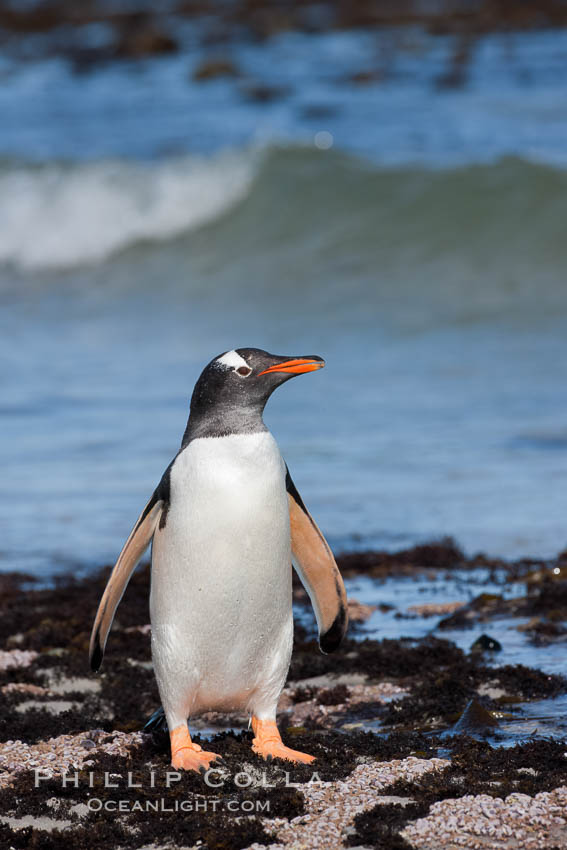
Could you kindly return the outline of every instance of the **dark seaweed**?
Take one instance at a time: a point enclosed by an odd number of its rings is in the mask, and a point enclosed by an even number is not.
[[[368,811],[356,815],[354,822],[355,833],[349,835],[347,842],[349,846],[355,846],[362,845],[380,850],[411,850],[411,845],[406,841],[399,834],[409,822],[426,816],[429,810],[429,805],[418,803],[409,803],[405,804],[378,804]]]
[[[452,758],[451,768],[414,783],[399,782],[387,792],[418,801],[408,807],[384,805],[358,816],[348,843],[402,849],[406,846],[399,833],[410,819],[423,815],[432,802],[472,792],[504,796],[513,791],[534,794],[567,782],[565,743],[540,741],[500,750],[461,734],[442,740],[422,730],[452,727],[456,732],[486,726],[498,701],[478,697],[479,685],[494,684],[506,690],[506,701],[550,697],[567,691],[567,680],[519,665],[488,667],[482,652],[465,653],[449,641],[430,636],[421,640],[347,640],[334,655],[322,655],[311,632],[297,625],[290,678],[296,685],[290,704],[311,700],[315,706],[336,707],[293,727],[282,714],[279,721],[285,743],[317,756],[314,766],[265,763],[251,752],[251,732],[223,732],[206,745],[222,755],[227,777],[221,791],[207,786],[201,775],[189,774],[165,792],[159,778],[155,789],[117,789],[63,787],[57,778],[34,789],[32,773],[19,773],[13,787],[0,790],[0,811],[8,814],[45,816],[73,820],[73,826],[65,832],[0,826],[0,846],[54,850],[69,846],[99,850],[118,845],[128,850],[152,843],[195,845],[198,840],[211,850],[272,841],[259,814],[215,811],[183,813],[177,812],[94,812],[80,818],[71,809],[90,795],[105,801],[163,797],[167,801],[225,799],[269,803],[269,816],[292,818],[304,813],[303,785],[312,779],[314,769],[323,782],[344,779],[363,760],[389,761],[411,755],[426,758],[441,754]],[[47,686],[51,679],[91,676],[100,683],[100,692],[76,691],[57,698],[74,702],[73,709],[53,716],[42,707],[54,697],[11,692],[0,694],[0,740],[17,739],[32,743],[65,733],[83,733],[97,743],[113,730],[139,730],[160,702],[151,667],[149,637],[136,628],[148,622],[149,569],[143,566],[133,577],[111,633],[102,669],[96,676],[88,672],[88,644],[91,625],[109,570],[79,581],[71,577],[50,588],[37,589],[25,578],[12,575],[2,580],[3,615],[0,621],[0,640],[5,648],[34,649],[40,654],[30,666],[0,673],[0,685],[16,682]],[[562,581],[551,580],[549,567],[520,561],[514,569],[530,575],[525,603],[538,615],[542,637],[561,638],[561,627],[556,618],[564,605]],[[151,768],[162,780],[169,768],[168,734],[156,732],[124,758],[95,753],[89,770],[124,775],[128,770],[143,778]],[[369,681],[394,680],[409,690],[408,696],[385,705],[375,702],[349,706],[350,688],[344,684],[302,685],[302,680],[319,674],[364,673]],[[385,570],[453,569],[461,554],[448,543],[408,550],[392,557]],[[364,719],[379,719],[383,733],[342,732],[330,727]],[[239,788],[234,777],[249,766],[266,777],[267,787]],[[350,556],[350,565],[370,563],[371,553]],[[32,698],[37,707],[24,713],[16,711],[18,704]],[[499,607],[500,601],[485,597],[476,607]],[[56,813],[47,802],[54,797],[60,802]]]

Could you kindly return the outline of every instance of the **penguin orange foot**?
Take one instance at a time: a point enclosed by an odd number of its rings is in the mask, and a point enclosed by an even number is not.
[[[203,751],[199,745],[192,742],[187,725],[181,725],[173,730],[170,734],[172,766],[178,769],[200,771],[208,769],[212,761],[222,757],[212,752]]]
[[[265,759],[276,758],[284,759],[292,762],[309,764],[315,760],[315,757],[292,749],[283,744],[276,722],[272,720],[262,720],[256,717],[252,717],[252,726],[255,736],[253,740],[252,747],[253,752],[261,756]]]

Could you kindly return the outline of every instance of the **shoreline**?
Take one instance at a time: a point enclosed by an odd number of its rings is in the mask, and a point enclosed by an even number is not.
[[[201,775],[183,775],[168,782],[168,737],[165,731],[143,732],[141,727],[160,704],[150,662],[148,612],[148,566],[137,569],[119,610],[101,675],[88,674],[87,650],[90,625],[108,570],[80,580],[68,577],[52,588],[22,591],[23,575],[0,575],[5,612],[0,625],[0,833],[9,846],[55,848],[86,842],[94,850],[111,842],[124,848],[205,846],[210,848],[367,846],[401,848],[453,847],[452,822],[460,817],[459,847],[506,847],[515,818],[522,826],[525,847],[567,847],[567,826],[560,813],[567,799],[566,741],[527,734],[524,740],[509,738],[505,719],[521,715],[526,706],[566,699],[567,678],[521,665],[498,664],[497,648],[488,644],[465,652],[443,636],[442,622],[463,630],[479,620],[494,632],[501,617],[531,614],[534,635],[560,650],[567,618],[566,553],[549,562],[521,559],[512,563],[481,556],[467,560],[450,539],[394,553],[348,553],[337,558],[346,580],[365,578],[377,583],[431,581],[431,577],[457,572],[464,584],[480,570],[526,586],[525,596],[508,598],[481,592],[464,604],[427,602],[409,615],[439,622],[425,637],[390,639],[369,637],[366,624],[382,613],[362,599],[350,599],[353,626],[341,650],[325,657],[318,651],[302,588],[294,584],[294,602],[297,613],[294,650],[288,682],[280,700],[278,720],[285,741],[317,756],[314,766],[265,763],[251,753],[246,718],[209,714],[191,723],[192,732],[213,735],[212,746],[224,759],[206,783]]]

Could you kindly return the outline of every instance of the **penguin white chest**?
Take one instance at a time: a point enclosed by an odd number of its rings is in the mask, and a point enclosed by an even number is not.
[[[254,704],[271,698],[271,692],[277,690],[276,701],[286,675],[292,645],[291,564],[289,514],[285,482],[285,464],[270,432],[193,440],[179,455],[171,468],[170,502],[164,527],[155,533],[152,556],[152,586],[150,602],[154,664],[166,712],[169,689],[185,689],[185,715],[210,708],[254,708]]]

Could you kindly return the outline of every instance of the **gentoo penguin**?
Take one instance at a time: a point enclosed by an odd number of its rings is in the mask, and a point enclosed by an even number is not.
[[[291,559],[310,597],[317,618],[320,649],[325,653],[337,649],[347,629],[347,605],[344,585],[329,546],[302,501],[274,439],[263,420],[263,410],[273,390],[293,376],[323,368],[321,357],[281,357],[258,349],[246,348],[225,352],[209,363],[196,383],[180,451],[171,462],[127,540],[110,577],[97,612],[90,643],[91,669],[99,670],[113,617],[133,570],[148,544],[153,540],[150,605],[152,658],[170,736],[173,767],[203,771],[217,756],[192,742],[186,719],[207,710],[244,711],[251,717],[254,752],[263,757],[310,763],[314,757],[285,747],[275,721],[277,704],[289,668],[293,637]]]

